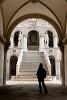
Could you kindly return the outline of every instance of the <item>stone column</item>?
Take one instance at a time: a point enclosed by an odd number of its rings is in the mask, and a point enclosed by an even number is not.
[[[58,46],[59,46],[62,54],[61,65],[61,71],[62,81],[62,85],[65,85],[65,71],[64,58],[64,47],[62,42],[63,41],[59,42]]]
[[[63,39],[64,45],[64,61],[65,73],[65,84],[67,87],[67,36]]]
[[[0,33],[0,86],[3,85],[3,72],[4,60],[4,47],[6,40],[1,33],[1,30]]]
[[[57,35],[54,35],[53,38],[54,42],[53,40],[54,46],[54,48],[57,48]]]
[[[23,37],[23,51],[28,51],[27,48],[27,34],[24,34]]]
[[[44,35],[40,35],[39,38],[39,51],[42,52],[44,51]]]
[[[3,85],[7,84],[6,83],[6,67],[7,63],[6,65],[7,55],[7,51],[10,45],[10,42],[8,41],[7,40],[4,46],[4,61],[3,74]]]
[[[65,58],[64,57],[65,65],[65,84],[67,87],[67,43],[64,48],[64,56]]]
[[[60,80],[61,78],[60,66],[60,61],[58,59],[56,62],[56,79]]]
[[[4,46],[0,41],[0,86],[4,85],[3,84],[3,70],[4,62],[3,64],[4,60]]]

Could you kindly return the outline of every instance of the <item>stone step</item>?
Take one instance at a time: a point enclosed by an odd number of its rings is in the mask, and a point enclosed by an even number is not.
[[[43,57],[43,54],[45,53],[37,52],[24,52],[23,55],[23,57]]]
[[[29,58],[23,58],[23,61],[31,61],[35,62],[38,61],[36,62],[42,61],[42,62],[46,60],[42,57],[43,58],[31,58],[27,57]]]
[[[19,67],[23,67],[24,65],[27,66],[33,66],[31,67],[35,66],[33,67],[38,67],[40,63],[39,60],[37,63],[37,61],[35,62],[31,61],[33,62],[26,61],[22,61],[24,62],[21,62],[21,66]],[[43,63],[43,66],[46,66],[46,63],[42,62],[41,63]]]
[[[18,75],[19,76],[13,76],[12,75],[11,80],[18,81],[38,81],[37,77],[31,77],[33,78],[29,77],[26,77]],[[44,80],[46,81],[50,81],[54,79],[53,78],[52,76],[48,76],[48,74]]]
[[[22,60],[19,71],[18,79],[23,79],[27,80],[25,79],[29,80],[27,79],[31,80],[37,78],[36,73],[38,69],[40,63],[43,63],[44,68],[46,69],[47,74],[48,76],[48,69],[45,61],[44,54],[43,52],[25,52],[24,51]]]
[[[23,71],[37,71],[38,67],[29,67],[23,66],[25,67],[21,67],[19,70],[20,72]],[[46,72],[48,68],[46,66],[45,68]]]

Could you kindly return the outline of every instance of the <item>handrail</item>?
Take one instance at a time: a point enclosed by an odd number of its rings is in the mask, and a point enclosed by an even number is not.
[[[51,77],[51,64],[47,53],[45,49],[44,50],[44,55],[46,63],[48,68],[49,74]]]
[[[18,75],[20,66],[22,60],[23,54],[23,49],[21,49],[18,59],[16,66],[16,75]]]

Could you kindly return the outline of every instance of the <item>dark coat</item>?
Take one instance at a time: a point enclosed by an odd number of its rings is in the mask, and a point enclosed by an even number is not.
[[[43,67],[39,67],[37,71],[37,77],[39,82],[40,79],[40,81],[44,80],[45,77],[46,79],[46,71]]]

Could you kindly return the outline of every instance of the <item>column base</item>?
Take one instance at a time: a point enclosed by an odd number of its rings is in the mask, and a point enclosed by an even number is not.
[[[23,49],[23,52],[28,52],[28,49]]]

